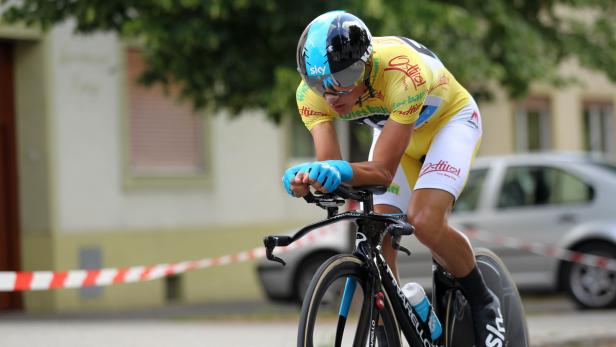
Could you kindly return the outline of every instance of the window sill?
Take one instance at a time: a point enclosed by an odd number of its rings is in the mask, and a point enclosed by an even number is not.
[[[204,190],[210,190],[213,185],[213,180],[211,176],[206,174],[182,175],[144,175],[124,174],[123,187],[125,191],[148,190],[165,190],[169,189],[176,190],[191,190],[195,189]]]

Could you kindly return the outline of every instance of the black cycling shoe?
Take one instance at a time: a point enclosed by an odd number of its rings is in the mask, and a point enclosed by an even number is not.
[[[467,276],[457,279],[470,306],[474,325],[476,347],[504,347],[506,338],[506,330],[500,302],[498,297],[488,288],[478,267],[476,265]]]
[[[506,331],[504,319],[502,313],[500,302],[498,298],[493,292],[488,289],[491,298],[487,299],[484,305],[474,308],[471,305],[471,309],[474,325],[476,347],[505,347]]]

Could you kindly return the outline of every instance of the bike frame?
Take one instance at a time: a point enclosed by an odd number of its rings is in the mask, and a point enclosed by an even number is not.
[[[418,314],[404,294],[389,266],[380,252],[380,244],[384,235],[384,226],[378,226],[378,221],[365,219],[358,221],[358,226],[356,246],[353,254],[365,263],[370,274],[366,289],[370,290],[371,303],[370,322],[371,331],[377,325],[379,317],[378,311],[374,310],[375,306],[374,300],[382,285],[388,297],[397,321],[407,341],[412,346],[417,346],[417,342],[426,347],[436,346],[431,340],[429,326],[419,318]],[[348,307],[344,300],[351,300],[353,292],[348,294],[346,285],[341,308]],[[374,334],[370,333],[369,338],[369,346],[374,346]]]
[[[364,283],[364,288],[369,292],[370,300],[369,325],[370,329],[369,340],[369,346],[374,346],[375,340],[375,329],[379,320],[379,312],[376,308],[375,301],[381,287],[384,288],[398,324],[410,346],[434,347],[439,345],[432,343],[428,323],[422,322],[417,313],[403,293],[386,261],[380,252],[382,242],[385,234],[390,233],[397,244],[394,247],[409,252],[398,244],[401,235],[409,235],[413,234],[413,228],[406,221],[405,215],[401,214],[389,215],[373,213],[372,191],[368,190],[364,193],[352,192],[345,192],[346,197],[363,203],[364,211],[351,211],[338,213],[338,207],[346,202],[334,196],[321,195],[317,197],[310,195],[305,198],[308,203],[315,203],[328,211],[328,218],[324,220],[308,225],[301,229],[292,236],[268,236],[264,238],[267,259],[285,264],[284,260],[273,255],[274,248],[280,246],[287,246],[304,236],[315,229],[344,220],[354,220],[358,227],[355,248],[352,254],[358,258],[366,265],[368,273],[368,283]],[[344,329],[352,298],[357,284],[352,278],[347,278],[339,312],[338,330]]]

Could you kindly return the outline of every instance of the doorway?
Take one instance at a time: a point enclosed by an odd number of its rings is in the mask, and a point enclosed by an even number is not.
[[[15,271],[20,269],[19,220],[18,199],[17,158],[14,95],[14,84],[13,43],[6,41],[0,41],[0,271]],[[0,310],[17,310],[23,308],[22,296],[18,293],[0,293]]]

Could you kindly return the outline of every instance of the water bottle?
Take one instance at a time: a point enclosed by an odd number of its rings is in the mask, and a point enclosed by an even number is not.
[[[430,330],[432,342],[438,339],[442,332],[442,327],[438,318],[433,310],[431,316],[428,318],[428,313],[430,312],[431,306],[423,288],[417,283],[411,282],[404,285],[405,286],[401,289],[415,310],[418,314],[420,319],[424,322],[428,321],[428,325]]]

